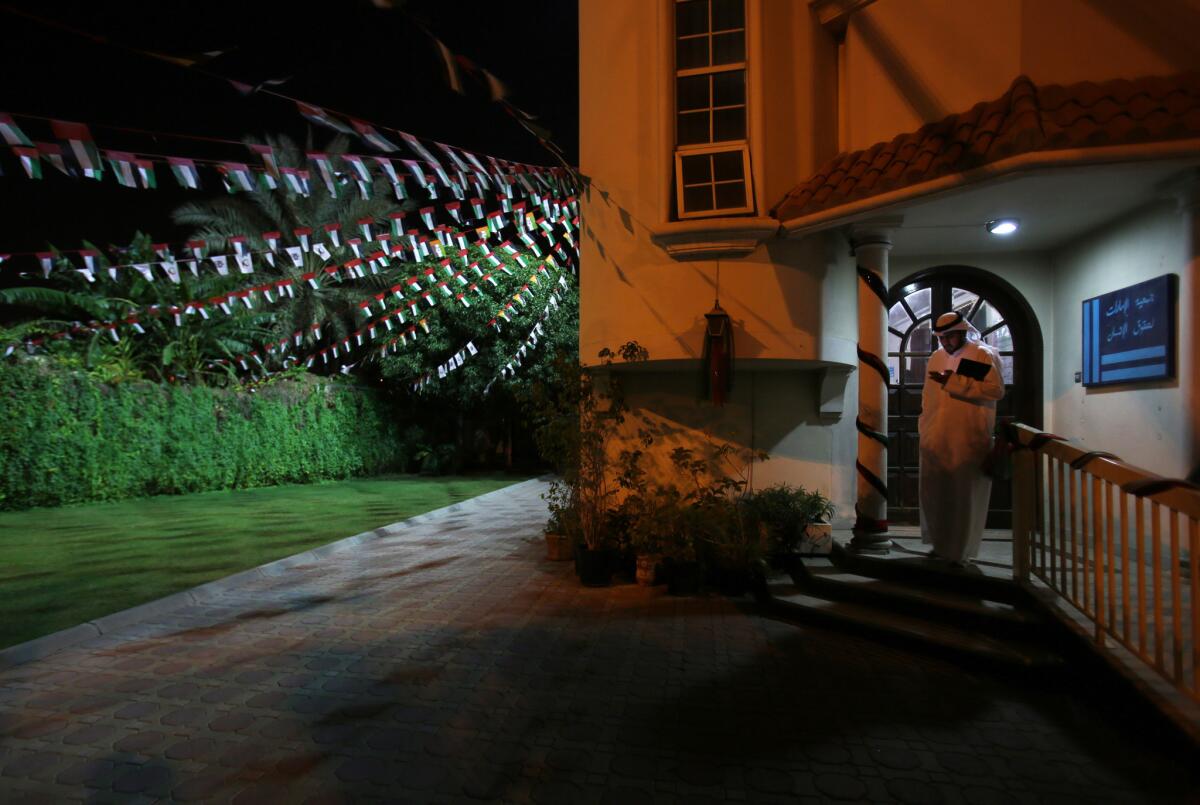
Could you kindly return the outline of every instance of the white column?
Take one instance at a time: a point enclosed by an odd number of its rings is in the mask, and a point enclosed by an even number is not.
[[[850,546],[853,550],[886,552],[890,544],[887,519],[887,399],[889,376],[887,365],[887,318],[888,262],[891,246],[890,231],[901,223],[897,220],[873,226],[856,226],[850,235],[856,261],[858,310],[858,409],[856,423],[858,432],[856,469],[857,485],[854,537]]]

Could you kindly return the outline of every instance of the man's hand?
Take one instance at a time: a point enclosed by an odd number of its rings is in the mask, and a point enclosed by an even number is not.
[[[953,374],[951,370],[944,370],[939,372],[930,371],[928,374],[929,378],[940,385],[944,385],[952,374]]]

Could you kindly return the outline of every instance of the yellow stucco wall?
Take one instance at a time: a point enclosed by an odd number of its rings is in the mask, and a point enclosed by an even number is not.
[[[580,7],[580,169],[592,182],[584,197],[581,272],[581,360],[594,364],[598,350],[635,340],[648,349],[652,364],[623,374],[628,400],[635,411],[626,428],[649,427],[664,435],[650,457],[660,480],[672,475],[666,456],[673,446],[726,442],[771,453],[772,460],[752,467],[755,487],[782,481],[820,490],[838,502],[842,524],[853,514],[853,417],[856,316],[855,278],[847,244],[841,236],[819,236],[797,242],[772,238],[746,256],[720,260],[720,303],[733,319],[737,361],[732,399],[721,409],[699,399],[699,378],[704,318],[716,297],[716,259],[676,261],[653,238],[668,230],[673,158],[671,0],[582,0]],[[786,0],[750,0],[748,4],[748,115],[758,219],[802,174],[833,154],[833,130],[818,122],[836,112],[835,49],[831,40],[814,25],[804,5]],[[844,403],[847,414],[820,413],[822,391]],[[843,382],[823,383],[825,366],[837,366]]]
[[[954,113],[963,112],[980,101],[1000,97],[1017,75],[1026,74],[1037,84],[1061,84],[1167,74],[1200,68],[1200,49],[1194,45],[1194,32],[1200,28],[1200,0],[1173,0],[1169,2],[1130,2],[1126,0],[1004,0],[986,3],[976,0],[879,0],[851,17],[844,46],[841,96],[843,105],[840,150],[859,150]]]

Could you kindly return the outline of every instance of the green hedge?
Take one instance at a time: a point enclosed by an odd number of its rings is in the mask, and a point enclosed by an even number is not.
[[[400,467],[405,451],[398,423],[387,402],[375,393],[328,384],[278,384],[253,393],[139,383],[108,386],[81,374],[24,366],[0,365],[0,509],[15,509],[160,494],[262,486],[377,473]]]

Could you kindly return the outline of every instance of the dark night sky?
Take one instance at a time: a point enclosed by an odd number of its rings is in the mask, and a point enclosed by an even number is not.
[[[252,0],[235,3],[192,0],[153,3],[43,0],[8,5],[140,48],[187,56],[218,49],[226,53],[207,65],[212,71],[248,82],[291,76],[279,92],[422,137],[517,161],[552,165],[552,157],[476,85],[466,97],[450,92],[436,50],[415,25],[423,25],[454,50],[493,72],[509,86],[511,101],[540,120],[574,164],[578,141],[577,0],[526,0],[499,2],[480,0],[408,0],[391,9],[379,9],[366,0],[343,0],[321,4]],[[335,134],[306,122],[289,102],[260,94],[241,96],[228,83],[0,12],[0,111],[85,122],[101,148],[256,162],[243,147],[134,135],[105,128],[102,124],[235,140],[265,133],[287,133],[303,144],[310,133],[319,149]],[[62,249],[79,248],[81,239],[124,245],[138,228],[166,241],[183,236],[168,220],[171,208],[199,194],[178,189],[166,165],[157,166],[158,190],[126,189],[107,175],[102,182],[62,177],[46,164],[44,181],[29,181],[6,145],[0,145],[0,253],[38,250],[49,240]],[[52,140],[48,126],[16,118],[33,140]],[[351,150],[372,154],[371,148],[356,141]]]

